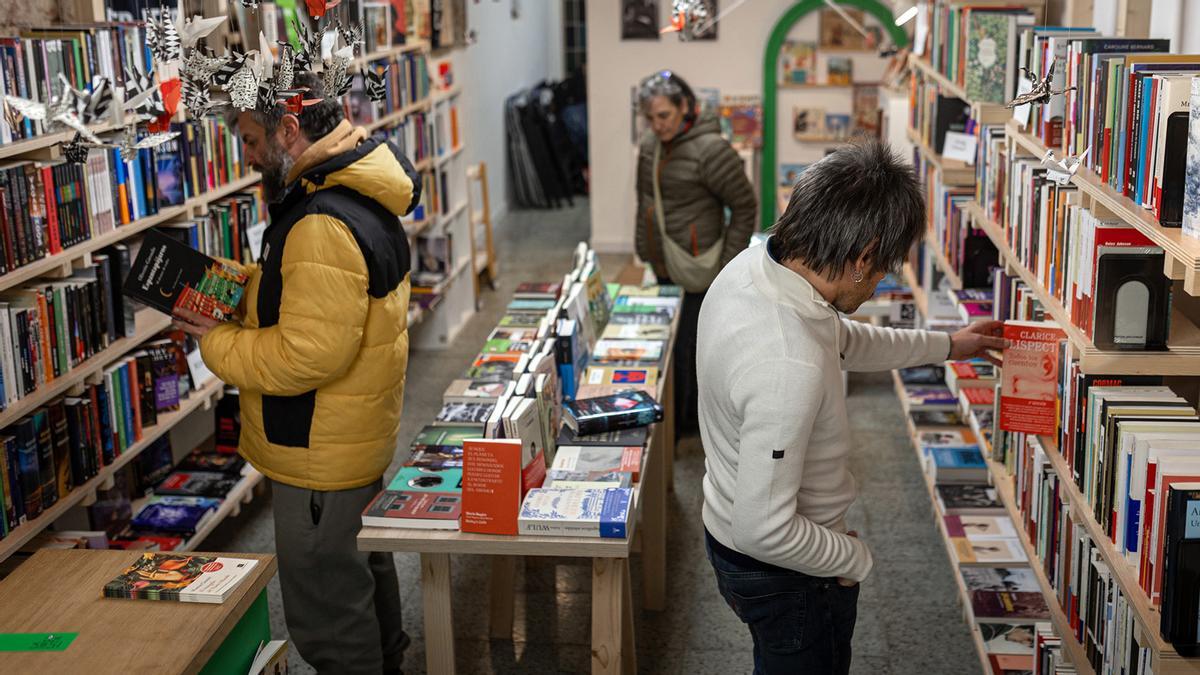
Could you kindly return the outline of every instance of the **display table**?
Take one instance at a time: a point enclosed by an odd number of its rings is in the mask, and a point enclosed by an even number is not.
[[[664,420],[653,426],[643,457],[641,480],[634,488],[634,515],[627,539],[533,536],[503,536],[434,530],[364,527],[358,535],[358,548],[365,551],[413,552],[420,553],[427,670],[431,675],[453,674],[456,669],[451,604],[450,559],[451,554],[493,555],[490,597],[490,630],[492,638],[511,639],[513,627],[513,600],[516,557],[533,556],[592,558],[592,673],[636,673],[629,565],[630,554],[640,549],[643,565],[644,608],[655,611],[664,609],[666,593],[666,497],[674,456],[673,356],[668,356],[659,377],[658,398],[664,410]]]
[[[42,550],[35,554],[0,584],[0,633],[79,633],[64,651],[0,652],[0,671],[11,673],[150,673],[247,672],[261,640],[269,640],[270,629],[264,589],[276,570],[275,556],[266,554],[203,554],[255,559],[260,561],[249,578],[222,604],[103,598],[103,587],[142,555],[142,551]]]

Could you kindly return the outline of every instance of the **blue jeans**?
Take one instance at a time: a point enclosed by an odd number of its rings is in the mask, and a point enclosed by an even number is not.
[[[800,674],[805,675],[846,675],[849,671],[851,660],[851,642],[855,622],[859,586],[843,587],[833,578],[819,578],[760,562],[722,545],[706,533],[706,549],[715,572],[719,592],[742,622],[749,627],[754,643],[754,675]]]

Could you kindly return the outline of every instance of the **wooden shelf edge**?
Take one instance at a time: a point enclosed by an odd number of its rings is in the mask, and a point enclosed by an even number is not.
[[[1082,331],[1071,322],[1062,304],[1039,283],[1035,275],[1018,260],[1009,246],[999,225],[990,219],[975,200],[966,202],[966,210],[971,216],[976,226],[983,230],[997,248],[1001,257],[1033,291],[1045,309],[1067,334],[1072,344],[1079,353],[1081,369],[1086,373],[1121,374],[1151,374],[1189,376],[1200,375],[1200,346],[1172,347],[1167,352],[1124,352],[1099,350]]]
[[[103,483],[128,464],[145,449],[197,409],[205,405],[222,391],[224,384],[217,379],[191,394],[187,400],[180,402],[180,410],[162,414],[155,425],[143,428],[143,438],[129,447],[109,464],[101,468],[98,474],[62,497],[49,509],[10,532],[0,543],[0,561],[9,557],[40,532],[51,525],[64,513],[87,499]]]
[[[1023,526],[1023,519],[1015,502],[1012,481],[1003,466],[986,457],[993,484],[1017,533],[1017,537],[1030,562],[1029,567],[1033,572],[1050,609],[1052,623],[1061,640],[1070,661],[1083,673],[1094,673],[1083,647],[1076,638],[1068,619],[1059,602],[1057,592],[1051,584],[1042,566],[1041,561]]]
[[[241,506],[252,501],[254,488],[264,479],[263,475],[247,463],[241,479],[238,483],[225,497],[221,505],[207,521],[187,540],[175,550],[182,552],[195,551],[219,524],[236,512],[240,513]]]
[[[928,300],[925,294],[924,289],[918,282],[910,263],[905,262],[902,267],[902,276],[912,292],[914,301],[918,311],[923,318],[928,318]]]
[[[1192,290],[1200,273],[1200,240],[1183,235],[1181,228],[1167,228],[1158,223],[1149,210],[1145,209],[1114,189],[1085,167],[1081,167],[1072,179],[1073,184],[1123,221],[1133,226],[1166,252],[1167,256],[1181,264],[1190,272],[1193,278],[1192,288],[1187,289],[1190,295],[1200,294],[1200,289]],[[1006,134],[1015,140],[1022,149],[1039,158],[1044,156],[1048,149],[1038,138],[1020,128],[1016,121],[1012,120],[1005,123]]]
[[[465,200],[454,207],[444,215],[438,214],[438,223],[443,224],[449,222],[461,214],[468,206],[468,202]]]
[[[438,157],[434,160],[434,164],[439,167],[444,165],[460,155],[464,151],[464,146],[460,144],[445,155]]]
[[[918,149],[928,162],[934,166],[941,175],[943,184],[954,187],[968,187],[976,184],[975,167],[955,160],[946,160],[937,152],[927,144],[915,130],[910,127],[906,129],[907,139]]]
[[[435,91],[431,92],[431,98],[434,103],[438,103],[456,97],[462,93],[462,89],[460,85],[455,85],[446,90]]]
[[[63,395],[72,387],[108,366],[128,352],[136,348],[143,342],[169,327],[171,323],[170,317],[149,309],[142,309],[136,316],[137,328],[133,336],[116,340],[103,350],[81,363],[73,369],[17,401],[0,415],[0,429],[5,428],[58,396]]]
[[[932,64],[914,53],[909,53],[908,62],[911,68],[915,68],[937,83],[940,87],[948,93],[968,103],[972,103],[968,98],[964,89],[960,87],[946,76],[933,67]]]
[[[372,62],[416,51],[421,51],[427,48],[427,43],[420,41],[392,46],[387,49],[377,51],[357,57],[352,62],[352,66],[362,67]]]
[[[423,110],[429,106],[431,102],[431,97],[425,97],[396,111],[388,114],[364,126],[369,132],[373,132],[389,126],[406,118],[411,115]]]

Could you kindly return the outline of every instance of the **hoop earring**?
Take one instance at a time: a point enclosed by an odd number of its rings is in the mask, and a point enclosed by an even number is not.
[[[864,275],[860,269],[855,269],[852,273],[852,280],[855,284],[860,283],[864,280]]]

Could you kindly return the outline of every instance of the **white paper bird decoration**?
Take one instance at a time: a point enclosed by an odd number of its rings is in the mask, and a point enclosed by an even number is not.
[[[242,67],[234,74],[224,88],[229,95],[231,105],[238,110],[247,110],[254,109],[257,105],[259,86],[259,81],[254,69],[249,67]]]
[[[1026,104],[1035,102],[1040,103],[1048,103],[1053,96],[1061,95],[1075,88],[1074,86],[1058,91],[1052,91],[1052,80],[1056,59],[1052,59],[1044,77],[1039,79],[1024,67],[1020,68],[1028,79],[1033,82],[1033,88],[1028,92],[1017,96],[1007,104],[1005,108],[1014,108]]]
[[[381,71],[369,70],[363,72],[364,87],[367,97],[372,101],[380,102],[386,100],[386,93],[385,78],[389,67],[385,65]]]
[[[186,12],[183,0],[178,1],[177,15],[182,23],[177,28],[182,47],[187,48],[195,46],[199,40],[210,34],[226,21],[227,16],[223,15],[218,17],[206,18],[196,15],[189,19],[184,19]]]
[[[1047,150],[1046,154],[1041,163],[1047,170],[1046,177],[1060,186],[1066,185],[1076,173],[1090,152],[1090,147],[1077,157],[1068,156],[1061,159],[1057,158],[1053,150]]]

